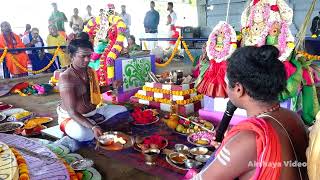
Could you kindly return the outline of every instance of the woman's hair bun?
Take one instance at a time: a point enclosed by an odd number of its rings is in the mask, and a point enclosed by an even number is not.
[[[256,50],[258,50],[258,54],[260,61],[263,61],[278,60],[279,55],[280,53],[278,49],[274,46],[270,45],[264,45],[260,47]]]
[[[75,39],[85,40],[89,40],[90,39],[88,34],[85,32],[81,32],[77,34]]]

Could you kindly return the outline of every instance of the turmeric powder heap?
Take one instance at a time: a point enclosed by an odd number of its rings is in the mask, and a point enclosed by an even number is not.
[[[52,121],[53,119],[49,117],[36,117],[34,118],[29,120],[25,122],[24,129],[31,129],[37,126],[37,125],[41,125]]]

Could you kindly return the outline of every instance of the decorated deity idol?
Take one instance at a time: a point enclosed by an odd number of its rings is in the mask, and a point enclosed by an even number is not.
[[[292,23],[293,15],[293,11],[284,0],[252,0],[243,13],[241,19],[243,40],[242,41],[242,46],[247,46],[252,45],[257,46],[268,45],[272,45],[278,48],[280,52],[279,60],[283,62],[286,70],[287,80],[287,87],[285,91],[280,94],[279,99],[281,101],[299,100],[298,95],[302,97],[302,118],[306,124],[311,125],[317,112],[319,109],[319,104],[314,86],[315,82],[310,64],[303,55],[294,56],[297,55],[293,51],[295,46],[294,42],[294,38],[289,28]]]
[[[241,20],[243,36],[242,46],[261,46],[266,44],[275,46],[279,49],[281,56],[280,54],[279,60],[283,61],[287,61],[294,48],[294,38],[289,28],[290,24],[292,23],[293,11],[287,4],[284,0],[253,0],[243,13],[242,12]]]
[[[213,29],[208,39],[206,49],[207,55],[210,60],[210,66],[206,71],[203,77],[202,76],[198,79],[199,83],[197,87],[199,92],[208,96],[213,97],[228,97],[226,92],[227,88],[225,80],[226,68],[226,60],[234,51],[237,47],[237,38],[236,33],[232,27],[232,26],[224,22],[219,22]]]
[[[113,81],[114,75],[114,63],[115,59],[119,56],[121,51],[123,47],[123,42],[125,38],[124,33],[126,30],[126,26],[123,21],[121,17],[116,15],[115,9],[113,4],[108,4],[107,8],[97,17],[90,20],[87,25],[83,30],[88,33],[91,39],[94,43],[94,52],[91,57],[96,62],[92,62],[88,65],[96,70],[97,70],[100,84],[102,86],[110,85]]]

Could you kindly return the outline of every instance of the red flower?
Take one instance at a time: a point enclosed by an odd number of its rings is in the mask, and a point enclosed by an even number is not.
[[[279,9],[278,5],[271,5],[271,10],[277,12],[279,11]]]

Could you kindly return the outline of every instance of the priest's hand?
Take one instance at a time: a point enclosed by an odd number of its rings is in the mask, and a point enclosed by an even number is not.
[[[101,136],[103,135],[103,131],[100,126],[94,126],[93,125],[92,130],[94,134],[94,137],[97,139]]]

